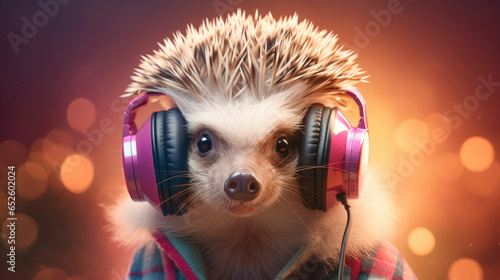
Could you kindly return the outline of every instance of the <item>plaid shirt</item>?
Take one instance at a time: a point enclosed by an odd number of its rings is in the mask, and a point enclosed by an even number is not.
[[[153,280],[168,279],[189,280],[206,279],[206,275],[201,254],[193,245],[185,240],[166,235],[162,233],[154,234],[156,242],[137,249],[132,260],[127,280]],[[363,259],[359,258],[346,259],[343,280],[352,279],[374,279],[381,280],[385,279],[398,280],[417,279],[413,272],[401,255],[392,244],[385,242],[378,247],[367,257]],[[289,279],[315,279],[322,280],[337,279],[338,270],[323,263],[314,261],[314,257],[310,256],[306,247],[302,247],[294,256],[274,280]]]

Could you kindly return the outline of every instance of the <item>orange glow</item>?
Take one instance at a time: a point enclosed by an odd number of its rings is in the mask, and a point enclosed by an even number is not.
[[[494,162],[489,169],[483,172],[476,173],[470,174],[464,178],[464,183],[468,190],[472,193],[479,196],[487,196],[492,194],[500,189],[500,162]]]
[[[0,191],[0,205],[7,205],[7,194],[2,191]],[[3,219],[7,218],[8,212],[6,211],[0,211],[0,220],[5,220]]]
[[[418,144],[417,146],[416,141],[420,140],[425,139],[429,136],[428,130],[424,122],[420,120],[416,119],[408,119],[399,125],[396,131],[395,135],[397,144],[399,148],[407,152],[410,152],[419,149]]]
[[[52,268],[54,267],[50,268],[47,268],[38,273],[32,280],[65,280],[69,277],[68,276],[66,272],[58,268]]]
[[[60,163],[65,159],[69,152],[65,147],[59,144],[57,144],[52,141],[47,139],[43,139],[42,144],[42,151],[43,155],[47,160],[49,162],[55,162]]]
[[[31,217],[25,214],[16,214],[17,221],[16,222],[16,248],[21,251],[25,251],[31,247],[34,243],[38,237],[39,227],[36,221]],[[6,228],[6,223],[9,221],[5,220],[3,228]],[[5,241],[4,239],[4,244],[8,244]],[[7,233],[3,236],[7,237]]]
[[[70,191],[77,194],[85,192],[89,187],[93,181],[94,173],[94,168],[93,164],[90,159],[85,156],[78,154],[72,154],[67,157],[64,161],[61,167],[60,172],[60,177],[65,187]]]
[[[484,171],[490,167],[494,160],[495,153],[493,146],[490,141],[482,137],[475,136],[467,139],[462,145],[460,149],[460,157],[463,164],[468,170],[476,172],[480,172]]]
[[[73,141],[69,133],[63,130],[59,129],[52,129],[46,134],[45,138],[55,143],[63,145],[64,147],[73,145]]]
[[[447,182],[452,181],[460,177],[463,171],[463,166],[461,163],[460,158],[457,154],[453,153],[445,153],[438,158],[435,163],[435,170],[438,177]]]
[[[464,258],[456,260],[449,269],[448,274],[448,279],[459,280],[479,280],[483,279],[483,271],[479,263],[473,259],[467,258]]]
[[[17,141],[9,140],[5,140],[7,141],[3,141],[0,145],[0,159],[6,163],[8,164],[12,164],[16,163],[19,164],[23,162],[27,159],[28,153],[28,149]]]
[[[390,167],[395,169],[396,161],[388,162],[386,158],[396,159],[400,152],[397,147],[395,138],[387,136],[389,135],[393,135],[397,125],[395,121],[398,118],[394,111],[390,106],[390,104],[384,104],[383,100],[375,99],[371,106],[369,123],[370,133],[370,162],[383,162],[387,164],[393,164],[395,165]]]
[[[38,164],[34,162],[29,161],[24,164],[24,165],[31,176],[35,178],[40,180],[44,180],[47,179],[48,175],[44,168]]]
[[[76,276],[73,276],[69,278],[65,279],[68,280],[88,280],[90,279],[79,275]]]
[[[441,114],[437,113],[434,113],[430,115],[425,119],[425,123],[432,137],[432,131],[437,131],[442,132],[442,137],[440,137],[440,141],[445,141],[448,137],[450,134],[452,130],[451,124],[448,118]]]
[[[424,256],[428,254],[433,251],[435,244],[435,239],[432,233],[427,229],[422,227],[418,227],[411,231],[408,237],[407,242],[409,247],[413,253],[420,256]]]
[[[41,166],[37,163],[33,161],[29,161],[22,165],[18,168],[16,188],[17,190],[17,194],[23,198],[29,200],[34,200],[39,198],[43,194],[47,187],[48,178],[48,174],[46,170]]]
[[[95,107],[93,103],[87,99],[83,98],[78,98],[73,100],[68,107],[67,112],[67,120],[72,129],[76,131],[80,131],[88,129],[94,122],[96,118],[96,111]]]
[[[29,161],[34,162],[41,166],[46,172],[51,173],[55,170],[54,169],[51,164],[51,161],[40,151],[35,151],[31,153],[30,154],[27,161],[28,162]]]
[[[31,146],[30,147],[30,154],[36,152],[42,151],[43,141],[44,143],[45,139],[41,138],[33,142]]]
[[[409,96],[419,96],[420,98],[424,98],[427,100],[431,100],[435,98],[436,96],[436,90],[434,86],[433,88],[433,85],[421,80],[417,77],[410,77],[404,81],[404,93]]]

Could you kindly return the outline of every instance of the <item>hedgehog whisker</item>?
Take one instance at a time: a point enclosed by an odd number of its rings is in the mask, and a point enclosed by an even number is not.
[[[194,187],[192,186],[188,186],[187,188],[182,190],[170,197],[161,202],[157,205],[154,207],[159,207],[161,205],[165,203],[171,199],[175,199],[175,198],[184,194],[187,192],[188,192]]]
[[[303,224],[304,224],[311,234],[314,234],[312,230],[309,227],[298,214],[296,211],[286,198],[286,197],[283,196],[283,198],[288,204],[295,214]]]

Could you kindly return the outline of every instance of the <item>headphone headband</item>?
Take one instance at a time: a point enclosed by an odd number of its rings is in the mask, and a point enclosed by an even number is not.
[[[142,92],[132,100],[127,107],[124,114],[124,120],[123,137],[133,135],[137,133],[137,126],[135,123],[135,119],[138,109],[143,106],[146,105],[150,97],[161,95],[161,93],[156,93]]]
[[[360,128],[364,129],[368,132],[367,116],[366,111],[366,102],[363,96],[362,95],[356,88],[352,87],[348,87],[346,92],[345,93],[354,99],[354,100],[358,106],[361,119],[360,120],[357,127]]]

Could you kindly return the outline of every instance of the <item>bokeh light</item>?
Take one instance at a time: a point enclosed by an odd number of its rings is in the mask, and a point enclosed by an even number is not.
[[[5,140],[7,141],[3,141],[0,145],[0,159],[4,162],[8,164],[19,164],[23,162],[27,158],[28,154],[28,149],[23,145],[16,141],[10,140]]]
[[[42,144],[42,151],[43,155],[46,159],[48,162],[53,163],[53,162],[62,163],[68,154],[70,152],[64,146],[47,139],[43,139]]]
[[[37,163],[33,161],[28,161],[17,168],[16,185],[17,194],[23,198],[29,200],[34,200],[39,198],[45,191],[47,187],[48,183],[48,174],[46,170],[41,166]]]
[[[462,145],[460,149],[460,157],[463,164],[468,170],[476,172],[480,172],[485,170],[490,167],[494,160],[495,154],[493,146],[490,141],[482,137],[475,136],[467,139]]]
[[[416,119],[408,119],[401,123],[398,127],[395,134],[397,144],[399,148],[407,152],[410,152],[419,149],[418,145],[416,143],[417,141],[421,141],[429,136],[428,129],[424,122],[420,120]]]
[[[470,258],[462,258],[455,261],[450,267],[448,273],[448,279],[453,280],[479,280],[483,279],[483,270],[478,262]]]
[[[30,154],[34,153],[35,152],[41,152],[42,150],[43,145],[44,141],[47,141],[43,138],[41,138],[34,141],[30,147]]]
[[[16,249],[21,252],[28,250],[31,247],[38,237],[39,229],[37,222],[31,217],[25,214],[18,214],[14,215],[17,219],[15,223],[16,227],[15,232]],[[2,231],[2,239],[3,243],[6,247],[8,246],[7,239],[9,235],[9,229],[6,225],[11,221],[5,220],[3,224]]]
[[[463,171],[463,166],[458,155],[454,153],[447,153],[440,155],[437,159],[435,163],[435,171],[438,177],[444,181],[449,182],[447,181],[452,181],[460,177]]]
[[[420,256],[424,256],[430,253],[434,249],[435,243],[435,239],[432,233],[427,229],[423,227],[419,227],[411,231],[408,237],[407,242],[409,247],[413,253]]]
[[[451,123],[448,118],[441,114],[437,113],[434,113],[430,115],[425,119],[425,124],[428,128],[429,134],[432,138],[433,132],[439,133],[439,140],[441,141],[445,141],[451,133],[452,129]]]
[[[46,134],[45,138],[53,142],[64,146],[64,147],[73,145],[73,141],[71,135],[67,132],[63,130],[59,129],[52,129]]]
[[[83,98],[78,98],[73,100],[68,107],[67,112],[67,120],[71,128],[78,132],[88,129],[94,122],[96,118],[96,111],[95,107],[93,103],[87,99]]]
[[[16,214],[17,219],[16,228],[17,228],[16,233],[16,244],[18,249],[25,250],[31,247],[38,237],[39,229],[38,223],[31,217],[25,214]]]
[[[70,154],[64,161],[61,167],[60,172],[60,177],[65,187],[72,192],[77,194],[85,192],[89,187],[93,181],[94,173],[94,168],[93,164],[90,159],[83,155],[77,154]]]
[[[43,153],[43,146],[48,146],[46,145],[52,141],[41,138],[33,142],[33,143],[30,148],[30,153],[28,157],[28,161],[36,162],[38,164],[42,167],[47,171],[49,172],[53,171],[52,160]]]
[[[0,191],[0,205],[7,205],[7,201],[8,202],[6,193],[5,193],[2,191]],[[8,212],[9,211],[0,211],[0,220],[3,220],[7,218]]]
[[[65,279],[68,280],[89,280],[89,278],[83,276],[77,275],[78,276],[73,276],[69,278]]]
[[[52,267],[51,268],[47,268],[39,272],[33,279],[34,280],[66,280],[68,277],[67,273],[61,269]]]
[[[500,190],[500,162],[494,162],[486,171],[469,174],[464,178],[463,182],[468,190],[472,193],[479,196],[487,196],[492,194],[496,191]]]

